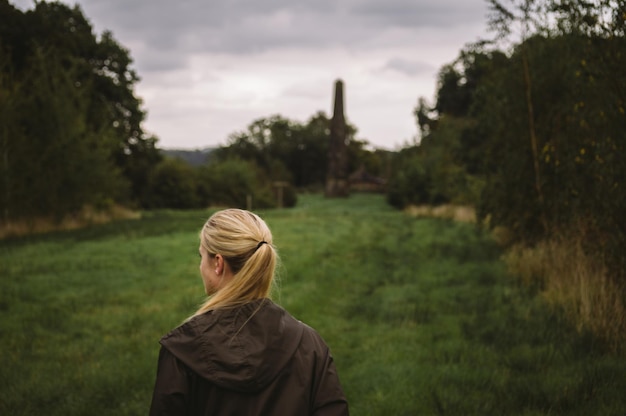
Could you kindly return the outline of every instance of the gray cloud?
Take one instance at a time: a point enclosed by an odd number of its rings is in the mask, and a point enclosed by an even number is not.
[[[396,57],[389,60],[386,64],[383,69],[396,71],[404,74],[410,76],[414,76],[424,74],[430,74],[437,69],[431,65],[423,61],[408,60],[400,57]]]
[[[182,0],[178,1],[164,0],[137,1],[117,0],[81,0],[86,16],[98,16],[99,30],[110,29],[121,43],[141,41],[146,49],[157,51],[164,61],[171,60],[171,54],[184,53],[216,53],[239,54],[254,53],[283,48],[316,49],[328,47],[341,47],[355,49],[366,47],[378,38],[397,29],[415,31],[415,42],[423,41],[417,33],[427,27],[442,30],[467,22],[484,20],[484,0],[440,0],[436,2],[428,0],[346,0],[342,1],[320,0],[315,1],[271,0],[236,0],[230,1]],[[155,53],[141,65],[144,71],[185,64],[179,58],[167,63],[160,63]]]
[[[431,1],[427,0],[389,0],[385,1],[371,0],[356,1],[352,10],[355,14],[365,17],[378,26],[387,27],[397,26],[419,28],[429,27],[440,28],[447,28],[468,22],[484,18],[484,0],[468,0],[464,1],[446,0]]]
[[[109,29],[118,41],[129,50],[142,81],[138,87],[149,113],[147,128],[161,138],[164,146],[203,146],[223,140],[229,133],[245,127],[252,119],[277,112],[287,117],[305,118],[318,110],[330,110],[332,81],[341,76],[349,87],[347,94],[350,117],[365,137],[378,145],[393,147],[393,142],[413,137],[416,128],[412,113],[417,97],[432,94],[437,68],[455,58],[463,45],[485,31],[487,5],[483,0],[128,0],[60,0],[68,4],[78,3],[98,34]],[[33,0],[9,0],[22,9],[32,7]],[[389,116],[375,117],[383,110]]]
[[[241,53],[296,46],[309,48],[339,45],[356,46],[395,28],[418,30],[430,27],[441,30],[471,21],[483,21],[486,8],[484,0],[377,0],[306,0],[302,1],[286,0],[134,0],[80,0],[80,4],[88,18],[96,15],[99,30],[110,29],[117,38],[129,40],[140,39],[146,45],[166,53],[172,50],[180,50],[188,52],[218,52]],[[26,0],[17,0],[16,4],[28,4]]]

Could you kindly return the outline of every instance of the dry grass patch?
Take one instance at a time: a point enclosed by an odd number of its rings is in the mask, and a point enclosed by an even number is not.
[[[512,273],[519,276],[525,283],[540,287],[543,296],[550,304],[563,310],[568,318],[575,324],[579,331],[590,331],[608,344],[612,351],[623,350],[626,339],[626,315],[625,288],[611,279],[606,268],[601,261],[586,254],[579,239],[556,238],[549,241],[544,241],[531,248],[515,246],[504,257]]]
[[[76,214],[68,216],[59,221],[51,218],[38,218],[23,220],[6,222],[0,222],[0,239],[35,234],[47,233],[53,231],[77,229],[93,225],[106,223],[114,220],[125,219],[139,219],[142,214],[119,205],[115,205],[105,210],[98,210],[92,207],[86,207]]]
[[[411,205],[405,209],[405,212],[412,216],[419,217],[438,218],[449,219],[460,222],[475,223],[476,221],[476,215],[475,210],[472,206],[452,205],[441,205],[437,206],[423,205],[417,206]]]

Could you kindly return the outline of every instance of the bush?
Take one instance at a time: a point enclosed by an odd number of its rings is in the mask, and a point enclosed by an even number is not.
[[[197,173],[191,166],[184,162],[176,159],[164,159],[154,170],[149,178],[149,185],[148,208],[162,208],[185,209],[196,208],[200,206],[200,200],[197,191]]]
[[[429,202],[430,198],[430,180],[424,167],[422,162],[417,154],[411,155],[406,155],[402,154],[397,155],[397,163],[388,183],[387,194],[387,199],[389,204],[397,208],[403,208],[411,204],[425,204]]]
[[[201,200],[205,206],[223,206],[243,208],[276,208],[276,202],[270,182],[259,168],[253,163],[236,159],[230,159],[202,167],[199,172],[198,192]]]

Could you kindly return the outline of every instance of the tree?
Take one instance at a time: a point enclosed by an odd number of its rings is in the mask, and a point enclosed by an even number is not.
[[[296,188],[319,189],[323,188],[327,175],[330,123],[328,116],[320,111],[310,117],[305,124],[276,115],[258,119],[249,124],[246,130],[235,133],[230,136],[227,145],[219,148],[211,155],[213,163],[234,159],[245,160],[258,166],[272,182],[276,181],[289,182]],[[349,172],[364,166],[373,174],[382,174],[388,157],[375,150],[371,150],[367,140],[355,140],[356,128],[348,122],[346,126],[348,162]]]
[[[310,117],[307,123],[302,130],[302,134],[298,136],[298,141],[289,165],[294,178],[294,184],[298,187],[322,187],[325,181],[328,163],[328,143],[330,131],[329,126],[330,121],[326,114],[320,111]]]
[[[475,112],[484,82],[490,75],[492,68],[500,66],[507,59],[502,52],[487,52],[476,49],[468,49],[462,51],[452,63],[443,66],[439,72],[435,106],[429,105],[426,99],[421,97],[414,112],[421,136],[420,141],[412,152],[401,152],[395,158],[389,185],[390,199],[394,205],[405,204],[477,203],[484,181],[483,176],[486,172],[484,127],[476,120]],[[406,197],[398,197],[402,193],[406,193]]]
[[[28,30],[24,35],[31,38],[33,43],[55,51],[64,62],[74,61],[80,68],[76,70],[74,81],[77,85],[90,84],[92,99],[86,111],[89,128],[96,132],[106,132],[116,138],[117,144],[113,150],[113,157],[117,166],[130,183],[131,193],[130,197],[141,204],[144,189],[147,184],[148,170],[160,162],[160,156],[156,147],[156,138],[146,135],[141,125],[145,118],[145,113],[141,107],[141,100],[135,96],[134,89],[139,78],[131,66],[132,62],[129,51],[117,43],[111,32],[106,31],[97,39],[91,26],[79,6],[69,7],[60,3],[37,2],[34,10],[26,12],[25,19]]]
[[[5,123],[0,133],[2,158],[0,165],[4,180],[0,186],[0,198],[4,219],[54,214],[59,217],[77,210],[86,204],[109,204],[112,200],[128,201],[129,197],[141,202],[149,171],[160,159],[155,138],[146,136],[141,127],[145,115],[133,90],[138,78],[132,69],[129,52],[117,43],[110,32],[105,32],[100,39],[96,38],[89,23],[78,6],[71,8],[60,3],[37,2],[33,10],[22,12],[2,0],[0,10],[9,19],[0,20],[0,103]]]
[[[521,41],[519,46],[524,85],[524,96],[526,105],[527,123],[527,129],[533,164],[534,186],[539,207],[538,215],[545,233],[548,227],[545,209],[545,199],[540,170],[539,152],[537,132],[535,126],[535,118],[532,91],[532,81],[530,73],[528,53],[526,48],[528,33],[533,28],[542,28],[540,18],[544,16],[544,5],[541,1],[529,0],[509,0],[511,7],[507,8],[503,3],[497,0],[489,0],[493,13],[491,17],[490,26],[496,30],[498,38],[502,39],[510,34],[514,24],[519,22]]]
[[[95,56],[89,58],[96,76],[94,81],[99,100],[94,100],[94,105],[97,101],[102,107],[92,109],[94,127],[112,125],[118,142],[114,155],[117,164],[131,184],[132,197],[141,205],[143,200],[150,170],[161,161],[161,156],[156,146],[158,141],[156,137],[146,134],[142,126],[146,113],[141,107],[142,102],[134,93],[135,84],[139,81],[139,77],[131,67],[132,61],[128,50],[119,45],[113,37],[111,32],[104,32],[97,47]]]
[[[7,135],[3,137],[4,147],[3,169],[7,175],[4,194],[9,196],[3,201],[6,215],[5,219],[46,215],[52,215],[57,218],[78,210],[87,204],[100,205],[115,197],[124,186],[110,157],[112,146],[111,136],[104,134],[97,135],[89,129],[85,110],[90,101],[90,89],[88,84],[77,88],[73,79],[78,67],[61,61],[55,53],[37,48],[29,62],[28,69],[23,75],[20,89],[31,93],[10,98],[15,118],[9,122]],[[36,114],[36,123],[32,119],[32,114]],[[10,130],[18,135],[11,135]]]
[[[485,89],[483,98],[488,104],[484,109],[483,125],[489,125],[488,134],[499,139],[492,142],[493,159],[496,170],[487,192],[484,207],[496,216],[495,220],[508,225],[516,221],[521,236],[540,238],[548,231],[584,223],[587,235],[584,241],[594,241],[588,248],[594,255],[605,257],[616,275],[623,274],[626,257],[622,253],[626,243],[626,227],[621,210],[626,202],[622,196],[620,179],[626,175],[626,163],[618,155],[624,152],[626,116],[624,112],[626,97],[626,78],[622,69],[626,63],[625,17],[626,1],[565,1],[534,1],[521,17],[532,23],[534,34],[513,49],[509,66],[493,77],[494,83]],[[543,203],[528,193],[523,199],[525,180],[515,184],[510,182],[517,162],[527,152],[513,143],[518,143],[519,113],[511,110],[518,102],[512,94],[521,87],[510,84],[515,70],[512,65],[517,65],[532,76],[532,83],[525,82],[526,99],[533,107],[532,117],[537,143],[531,157],[538,171],[544,198]],[[549,228],[540,233],[530,225],[536,217],[538,204]],[[519,213],[527,208],[525,217]],[[512,195],[510,189],[516,189],[516,195]]]

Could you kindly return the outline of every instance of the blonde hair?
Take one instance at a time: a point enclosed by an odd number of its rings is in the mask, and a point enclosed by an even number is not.
[[[256,299],[268,298],[271,294],[276,266],[278,261],[278,255],[272,243],[272,234],[265,222],[258,216],[251,212],[239,209],[226,209],[215,213],[206,221],[200,233],[200,245],[210,256],[221,255],[232,271],[233,277],[215,293],[195,312],[194,316],[222,307],[231,307],[240,305]]]

